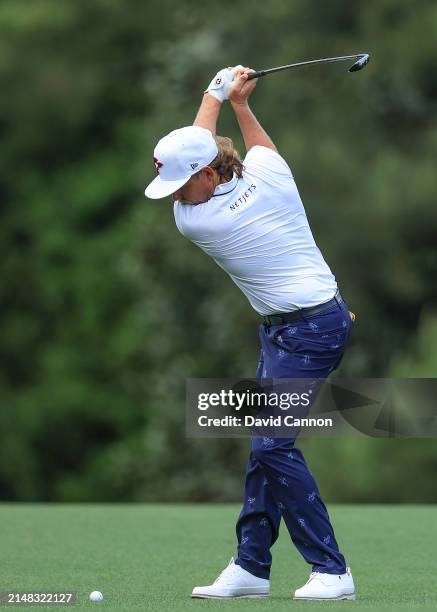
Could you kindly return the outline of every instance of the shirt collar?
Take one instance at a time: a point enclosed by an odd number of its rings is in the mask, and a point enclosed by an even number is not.
[[[231,180],[227,182],[219,184],[216,188],[212,196],[212,197],[223,196],[228,194],[234,190],[237,186],[239,178],[234,172]]]

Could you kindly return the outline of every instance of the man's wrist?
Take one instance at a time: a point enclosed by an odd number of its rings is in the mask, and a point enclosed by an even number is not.
[[[216,103],[217,107],[220,107],[222,103],[221,101],[207,91],[205,91],[203,95],[203,100],[212,101],[213,101]]]
[[[231,104],[232,108],[236,111],[240,110],[244,110],[249,109],[249,105],[247,100],[243,102],[232,101],[231,99]]]

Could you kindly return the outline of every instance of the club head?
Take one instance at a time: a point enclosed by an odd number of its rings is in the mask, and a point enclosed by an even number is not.
[[[370,58],[369,54],[365,54],[359,59],[349,68],[349,72],[353,72],[361,70],[362,68],[368,64]]]

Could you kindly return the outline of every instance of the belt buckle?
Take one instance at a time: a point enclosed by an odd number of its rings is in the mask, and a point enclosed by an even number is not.
[[[282,323],[282,319],[280,315],[267,315],[264,317],[265,321],[269,327],[273,326],[277,324],[279,325]],[[274,319],[279,319],[279,322],[275,323]]]

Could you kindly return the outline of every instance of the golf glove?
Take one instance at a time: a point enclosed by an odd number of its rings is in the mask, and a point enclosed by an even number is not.
[[[214,97],[221,102],[229,99],[228,94],[230,86],[233,80],[236,69],[242,68],[241,64],[234,67],[230,67],[220,70],[215,76],[212,80],[205,92],[209,94]]]

